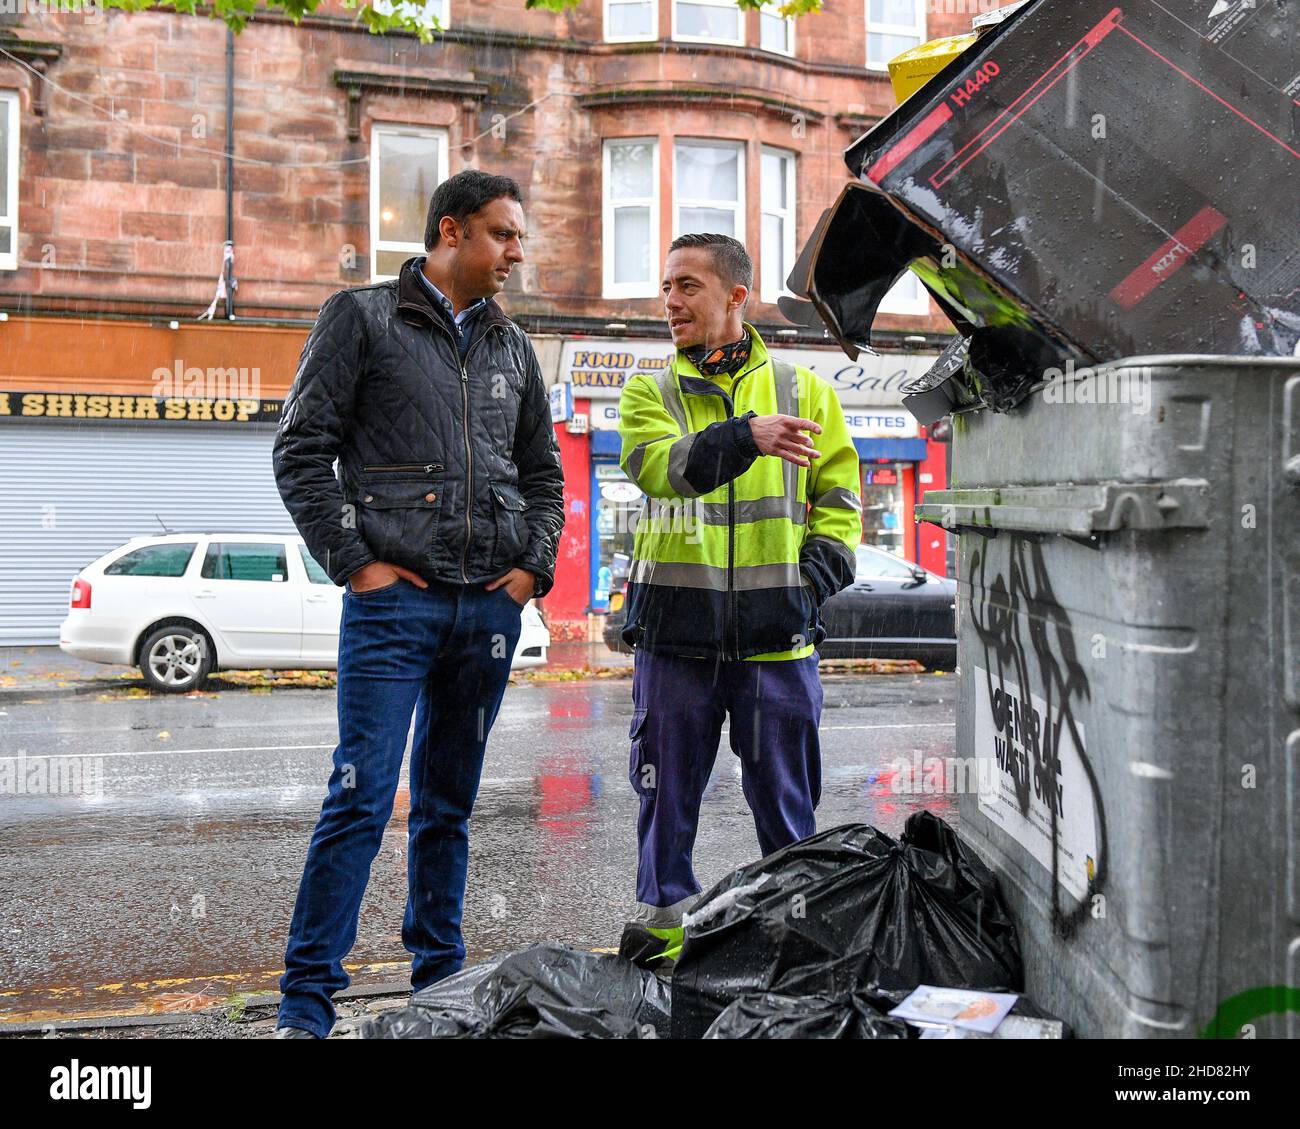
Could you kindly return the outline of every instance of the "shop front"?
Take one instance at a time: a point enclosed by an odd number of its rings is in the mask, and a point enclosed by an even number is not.
[[[5,528],[4,583],[0,585],[0,645],[57,645],[59,625],[67,613],[71,580],[83,566],[135,536],[214,529],[254,533],[293,532],[293,524],[281,502],[272,471],[271,454],[281,405],[307,330],[289,327],[41,318],[10,315],[0,327],[0,520]]]
[[[278,423],[310,326],[142,319],[74,319],[11,314],[0,321],[0,521],[5,531],[0,589],[0,646],[53,645],[67,611],[71,581],[81,568],[135,536],[188,531],[291,533],[296,529],[282,503],[273,472],[272,453]],[[544,372],[555,373],[560,341],[540,335],[532,340]],[[583,616],[592,591],[584,560],[582,586]],[[576,486],[585,519],[591,486]],[[584,451],[582,475],[591,475],[590,461]]]

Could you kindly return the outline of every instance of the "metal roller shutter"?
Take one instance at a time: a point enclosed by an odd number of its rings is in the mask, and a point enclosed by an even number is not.
[[[275,429],[162,428],[79,423],[7,425],[0,432],[0,645],[58,644],[58,627],[66,615],[71,581],[78,570],[133,536],[164,533],[160,518],[170,531],[295,532],[279,497],[270,461]]]

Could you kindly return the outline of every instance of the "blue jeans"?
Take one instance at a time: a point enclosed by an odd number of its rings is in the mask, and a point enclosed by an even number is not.
[[[468,822],[478,789],[487,736],[498,712],[521,627],[521,608],[506,590],[432,583],[424,589],[400,579],[394,585],[358,594],[345,590],[341,622],[337,690],[340,739],[326,797],[310,843],[289,931],[278,1025],[300,1027],[324,1039],[336,1021],[331,996],[351,983],[341,963],[355,943],[360,904],[392,810],[413,709],[416,717],[411,753],[408,864],[409,894],[401,937],[413,957],[412,984],[415,991],[459,971],[465,958],[461,927],[468,858]]]

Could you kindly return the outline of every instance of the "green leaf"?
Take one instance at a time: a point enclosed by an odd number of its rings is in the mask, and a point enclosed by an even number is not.
[[[236,34],[240,33],[258,10],[270,9],[287,15],[296,23],[318,9],[320,0],[209,0],[205,5],[209,19],[220,19]],[[420,18],[412,13],[395,10],[389,14],[378,11],[369,3],[358,0],[342,0],[346,9],[357,12],[357,22],[376,35],[394,31],[416,35],[423,42],[429,43],[444,29],[435,17]],[[821,10],[822,0],[735,0],[737,7],[748,11],[765,9],[774,14],[794,18]],[[131,11],[166,9],[189,15],[196,15],[200,0],[100,0],[103,7]],[[561,13],[574,9],[584,2],[594,4],[599,0],[523,0],[523,7],[530,10],[538,9]]]

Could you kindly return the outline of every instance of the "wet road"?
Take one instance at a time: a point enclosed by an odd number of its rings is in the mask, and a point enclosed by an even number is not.
[[[100,770],[101,795],[24,794],[0,789],[0,1020],[177,1008],[217,1002],[235,992],[274,989],[308,840],[321,805],[336,735],[334,691],[295,690],[264,694],[234,691],[190,699],[65,699],[0,705],[0,756],[14,757],[7,780],[32,779],[37,757],[91,758],[73,763],[84,770],[83,790]],[[470,961],[548,938],[589,946],[614,946],[634,894],[636,798],[627,779],[630,681],[522,685],[509,690],[490,743],[472,826],[470,872],[464,927]],[[956,823],[954,797],[894,795],[887,766],[898,757],[951,754],[956,678],[925,675],[827,677],[823,721],[823,792],[818,827],[865,821],[897,835],[910,812],[926,806]],[[406,898],[406,780],[404,771],[393,816],[373,869],[351,962],[371,965],[353,972],[354,983],[404,979],[400,926]],[[725,731],[704,805],[695,860],[704,887],[759,853]]]

